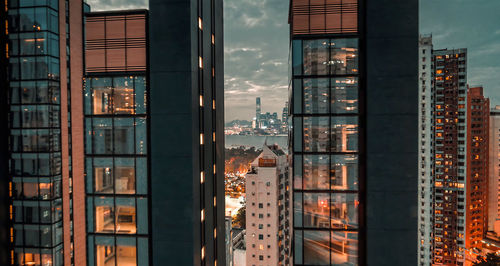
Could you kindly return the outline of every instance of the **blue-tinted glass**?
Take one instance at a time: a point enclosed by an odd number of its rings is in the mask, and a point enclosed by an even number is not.
[[[88,156],[85,160],[85,169],[86,187],[86,192],[89,193],[93,193],[93,177],[94,179],[92,164],[92,158],[88,158]]]
[[[34,0],[19,0],[19,7],[27,7],[34,6],[35,2]]]
[[[317,79],[304,79],[303,84],[304,109],[304,113],[311,114],[324,114],[329,112],[329,79],[325,78],[321,78]]]
[[[300,79],[294,79],[293,82],[293,114],[298,114],[302,113],[302,94],[303,96],[302,89],[302,80]]]
[[[113,135],[112,120],[108,118],[93,118],[93,132],[90,132],[93,136],[92,144],[93,148],[93,154],[113,154]]]
[[[25,201],[24,204],[24,222],[27,223],[39,223],[39,213],[38,202],[34,201]]]
[[[95,193],[113,193],[114,185],[114,177],[113,158],[100,158],[93,161],[94,165],[93,169],[90,174],[94,177],[93,181],[95,185]]]
[[[302,155],[294,155],[293,169],[294,175],[294,181],[293,179],[295,189],[302,189],[303,185],[302,174],[303,176],[302,169]]]
[[[35,20],[34,8],[21,8],[23,9],[19,9],[19,30],[22,31],[34,31],[35,29],[35,24],[34,20]]]
[[[114,154],[134,154],[135,141],[134,136],[134,118],[114,118],[114,126],[113,130],[114,136]]]
[[[293,40],[292,45],[292,50],[293,56],[292,54],[293,73],[295,75],[301,75],[302,73],[302,40]]]
[[[138,247],[138,259],[139,265],[144,266],[148,266],[149,258],[148,253],[149,255],[148,243],[148,239],[146,238],[139,238],[137,239],[138,243],[137,245]]]
[[[146,112],[146,82],[145,77],[139,76],[141,77],[135,77],[135,110],[136,114],[145,114]]]
[[[41,227],[40,225],[41,242],[41,246],[44,247],[51,247],[52,245],[52,230],[51,226],[47,225],[42,225]]]
[[[136,154],[146,154],[147,152],[147,127],[146,122],[148,121],[144,118],[136,118],[136,141],[135,139],[136,147]]]
[[[91,235],[87,235],[87,265],[89,266],[93,266],[95,265],[94,258],[94,237]]]
[[[135,194],[135,185],[136,181],[135,172],[135,160],[132,158],[122,158],[116,157],[114,160],[115,165],[114,168],[115,189],[115,193],[120,194]]]
[[[147,234],[148,232],[148,206],[147,199],[145,198],[138,198],[137,201],[137,220],[138,234]]]
[[[329,173],[329,156],[325,155],[304,155],[303,160],[303,176],[304,190],[326,190],[330,188],[329,185],[330,178]]]
[[[330,228],[330,198],[328,193],[303,193],[303,213],[304,211],[303,223],[304,227],[311,228]]]
[[[47,15],[48,9],[44,7],[38,7],[40,8],[35,8],[35,22],[34,20],[35,31],[40,31],[47,30],[48,28],[48,20]]]
[[[48,13],[49,19],[49,30],[57,34],[58,32],[59,34],[59,26],[58,15],[56,11],[51,10],[50,9]]]
[[[13,225],[14,229],[14,244],[17,246],[22,246],[23,244],[23,229],[22,225],[15,224]]]
[[[92,148],[93,146],[93,136],[92,123],[92,119],[90,118],[85,118],[85,153],[90,154],[94,153],[93,152]]]
[[[295,192],[293,202],[294,202],[293,206],[294,210],[294,226],[297,227],[302,227],[302,216],[303,212],[302,201],[302,193],[298,192]]]
[[[54,220],[54,214],[52,210],[51,203],[48,201],[41,201],[40,204],[40,222],[42,223],[51,224]]]
[[[145,158],[137,158],[136,161],[136,168],[137,188],[137,194],[147,194],[147,159]]]
[[[28,225],[24,225],[24,229],[25,243],[26,246],[30,246],[39,247],[40,245],[40,236],[39,227],[40,226],[36,225],[26,224]]]
[[[93,198],[91,197],[87,197],[86,206],[86,218],[87,232],[94,232],[94,213]]]
[[[20,67],[19,58],[10,58],[9,61],[9,76],[10,80],[20,80],[21,77],[20,72]]]
[[[304,75],[324,75],[328,74],[328,67],[330,63],[329,56],[329,41],[325,39],[326,40],[303,40],[303,61]]]
[[[327,152],[329,145],[329,137],[330,133],[329,128],[329,117],[304,117],[303,121],[304,147],[304,151],[311,152]]]
[[[293,120],[293,150],[297,152],[298,152],[302,151],[303,141],[302,142],[303,138],[302,133],[303,133],[302,126],[302,118],[300,117],[294,117]]]
[[[295,264],[302,264],[303,262],[303,241],[302,230],[294,230],[294,258]]]
[[[330,39],[330,54],[331,52],[330,60],[331,74],[358,74],[358,43],[357,39]]]
[[[84,109],[85,115],[89,115],[93,112],[91,112],[92,104],[91,106],[92,98],[92,93],[90,83],[90,79],[85,79],[84,82]]]

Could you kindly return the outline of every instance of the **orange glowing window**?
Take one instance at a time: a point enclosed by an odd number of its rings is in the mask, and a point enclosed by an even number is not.
[[[444,72],[442,71],[444,70],[440,69],[436,71],[436,74],[441,74]]]

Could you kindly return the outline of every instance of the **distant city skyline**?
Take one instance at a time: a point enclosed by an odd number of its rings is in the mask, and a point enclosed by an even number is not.
[[[266,111],[280,113],[288,94],[288,1],[254,0],[234,0],[224,2],[225,68],[225,119],[227,123],[235,119],[252,120],[255,109],[255,97],[262,97],[262,106],[267,106]],[[480,0],[471,2],[462,0],[446,0],[442,1],[420,0],[420,33],[425,34],[432,34],[435,48],[467,48],[469,52],[468,63],[468,79],[470,85],[484,85],[485,96],[490,98],[492,107],[500,103],[499,82],[496,73],[500,73],[500,30],[497,26],[500,22],[497,12],[500,8],[500,1]],[[87,0],[95,10],[147,8],[147,0]]]

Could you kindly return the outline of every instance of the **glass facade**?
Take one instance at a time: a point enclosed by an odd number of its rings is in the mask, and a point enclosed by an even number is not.
[[[295,39],[292,42],[292,103],[293,129],[291,144],[293,153],[294,223],[294,265],[358,265],[359,197],[359,85],[358,38]]]
[[[85,129],[85,171],[87,202],[87,223],[88,265],[104,266],[115,265],[148,265],[148,167],[146,93],[146,77],[142,76],[121,76],[89,77],[85,78],[84,97]]]
[[[20,265],[63,265],[62,187],[61,136],[60,107],[59,22],[59,2],[55,0],[38,0],[36,1],[8,1],[8,44],[9,70],[10,168],[12,199],[12,241],[14,245],[12,264]]]

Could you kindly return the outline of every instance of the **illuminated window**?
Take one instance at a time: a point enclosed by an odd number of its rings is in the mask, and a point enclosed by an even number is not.
[[[203,60],[201,56],[199,58],[199,68],[203,68]]]
[[[203,133],[200,133],[200,145],[203,145],[204,143]]]
[[[200,174],[200,181],[203,185],[205,178],[204,177],[204,173],[203,170]]]
[[[202,22],[202,18],[200,17],[198,17],[198,26],[201,31],[203,29]]]
[[[201,213],[201,221],[203,222],[205,218],[204,208],[203,210],[202,208]]]
[[[203,97],[204,96],[200,95],[200,102],[199,103],[200,107],[203,107]]]

